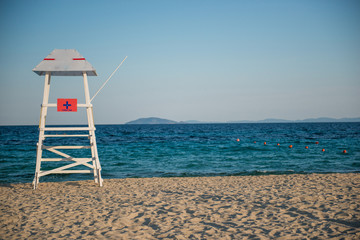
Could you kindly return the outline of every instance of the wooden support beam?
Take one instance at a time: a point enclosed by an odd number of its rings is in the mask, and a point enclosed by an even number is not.
[[[43,127],[45,128],[40,128],[40,130],[45,131],[94,131],[97,129],[94,127],[89,128],[91,127]]]
[[[47,137],[89,137],[92,135],[86,134],[70,134],[72,135],[66,134],[47,134],[49,135],[44,135],[45,139]]]
[[[74,161],[76,162],[85,160],[92,161],[92,158],[42,158],[41,161],[44,162],[51,162],[68,161]],[[90,165],[86,167],[93,168],[93,167],[94,166]]]
[[[60,174],[64,174],[79,173],[92,173],[95,171],[93,170],[63,170],[55,173]]]
[[[50,152],[50,149],[88,149],[92,147],[90,146],[43,146],[42,149],[49,150]]]
[[[45,104],[40,105],[43,107],[57,107],[57,103],[49,103]],[[92,107],[92,104],[77,104],[77,107]]]
[[[39,175],[39,177],[40,177],[55,173],[58,173],[63,170],[74,167],[80,165],[81,165],[88,162],[92,160],[92,159],[89,160],[87,159],[79,161],[78,161],[74,163],[70,164],[60,167],[50,170],[46,171],[41,171]]]

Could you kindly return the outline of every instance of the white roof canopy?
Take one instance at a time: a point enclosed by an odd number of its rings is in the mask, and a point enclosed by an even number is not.
[[[82,76],[84,71],[89,76],[97,76],[96,71],[90,63],[86,61],[84,57],[80,55],[80,53],[74,49],[55,49],[41,62],[32,70],[40,76],[46,74],[46,72],[51,72],[51,75],[56,76]]]

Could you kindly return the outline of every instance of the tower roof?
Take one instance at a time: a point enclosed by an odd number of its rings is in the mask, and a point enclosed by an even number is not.
[[[77,50],[73,49],[55,49],[41,62],[32,70],[36,73],[41,76],[46,74],[46,72],[51,72],[51,75],[56,76],[82,76],[83,72],[86,72],[88,76],[98,76],[94,67],[88,62],[85,59]]]

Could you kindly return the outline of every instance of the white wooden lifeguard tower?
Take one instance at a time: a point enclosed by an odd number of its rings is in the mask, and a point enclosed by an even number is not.
[[[67,173],[93,173],[95,182],[102,186],[101,169],[97,148],[95,133],[95,128],[93,114],[93,107],[91,103],[89,92],[88,81],[87,76],[97,76],[96,71],[89,62],[74,49],[55,49],[32,70],[40,76],[45,76],[43,99],[40,116],[39,127],[39,138],[37,146],[37,152],[35,176],[33,184],[35,190],[39,183],[39,178],[50,174]],[[78,104],[76,99],[58,99],[56,103],[49,103],[50,81],[52,76],[83,76],[85,95],[85,104]],[[46,127],[45,123],[47,114],[48,107],[57,107],[58,111],[76,111],[78,107],[86,107],[88,127]],[[47,138],[58,138],[60,137],[87,137],[91,143],[87,146],[44,146],[44,140]],[[77,158],[60,151],[58,151],[64,149],[91,149],[91,158]],[[54,162],[65,161],[70,161],[72,163],[49,170],[41,171],[41,163],[46,161]],[[43,150],[47,150],[62,157],[60,158],[43,158]],[[69,170],[67,169],[82,165],[91,169],[81,170]],[[72,132],[72,134],[53,134],[53,132]],[[87,134],[76,134],[82,132]]]

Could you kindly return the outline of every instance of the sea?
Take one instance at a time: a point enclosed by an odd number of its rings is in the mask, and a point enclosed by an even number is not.
[[[360,123],[242,123],[240,124],[191,124],[147,125],[96,125],[96,137],[103,179],[116,178],[184,177],[268,175],[325,173],[360,173]],[[38,126],[0,126],[0,183],[30,183],[34,178],[36,158],[36,147],[38,139]],[[40,178],[40,182],[59,181],[90,180],[94,178],[91,174],[52,174]],[[47,138],[43,144],[47,146],[66,145],[88,145],[90,141],[86,138]],[[61,150],[72,157],[92,157],[88,148],[83,150]],[[41,170],[49,170],[63,165],[70,162],[42,162]],[[43,157],[55,157],[55,154],[44,151]]]

